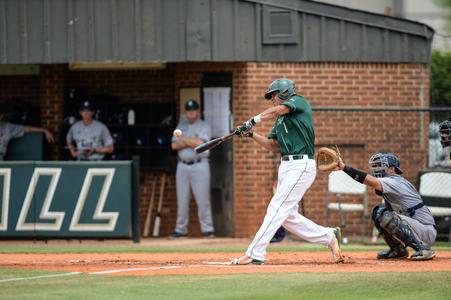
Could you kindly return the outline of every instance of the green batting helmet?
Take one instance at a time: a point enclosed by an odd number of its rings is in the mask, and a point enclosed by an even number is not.
[[[278,92],[278,95],[280,99],[286,100],[290,98],[292,96],[296,94],[296,90],[294,82],[292,80],[284,78],[280,78],[282,79],[277,79],[275,80],[269,85],[268,90],[265,94],[265,99],[270,100],[272,97],[272,93],[274,92]]]

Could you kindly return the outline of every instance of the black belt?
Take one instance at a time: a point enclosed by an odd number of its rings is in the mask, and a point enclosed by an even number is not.
[[[298,155],[283,155],[281,159],[284,161],[297,160],[301,160],[305,158],[305,156],[309,157],[308,156],[307,154],[300,154]],[[291,160],[290,158],[291,156]]]
[[[187,165],[193,165],[193,164],[201,162],[202,160],[203,159],[199,158],[198,159],[190,161],[180,160],[179,161]]]
[[[414,206],[409,208],[406,210],[410,217],[413,217],[415,215],[415,211],[418,209],[422,208],[424,205],[424,203],[422,202]]]

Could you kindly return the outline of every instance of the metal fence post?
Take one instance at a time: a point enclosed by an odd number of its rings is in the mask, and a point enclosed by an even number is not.
[[[140,229],[140,156],[133,156],[132,159],[132,235],[134,243],[140,243],[140,234],[141,236]]]

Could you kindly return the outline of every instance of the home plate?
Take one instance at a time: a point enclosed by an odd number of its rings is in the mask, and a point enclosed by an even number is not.
[[[229,262],[202,262],[202,264],[213,265],[231,265],[231,263]]]

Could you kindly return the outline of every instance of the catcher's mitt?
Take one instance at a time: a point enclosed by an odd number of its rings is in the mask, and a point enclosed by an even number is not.
[[[341,156],[338,147],[335,147],[335,149],[330,148],[326,147],[323,147],[318,150],[317,155],[317,166],[319,170],[324,171],[330,171],[335,170],[341,160]]]

